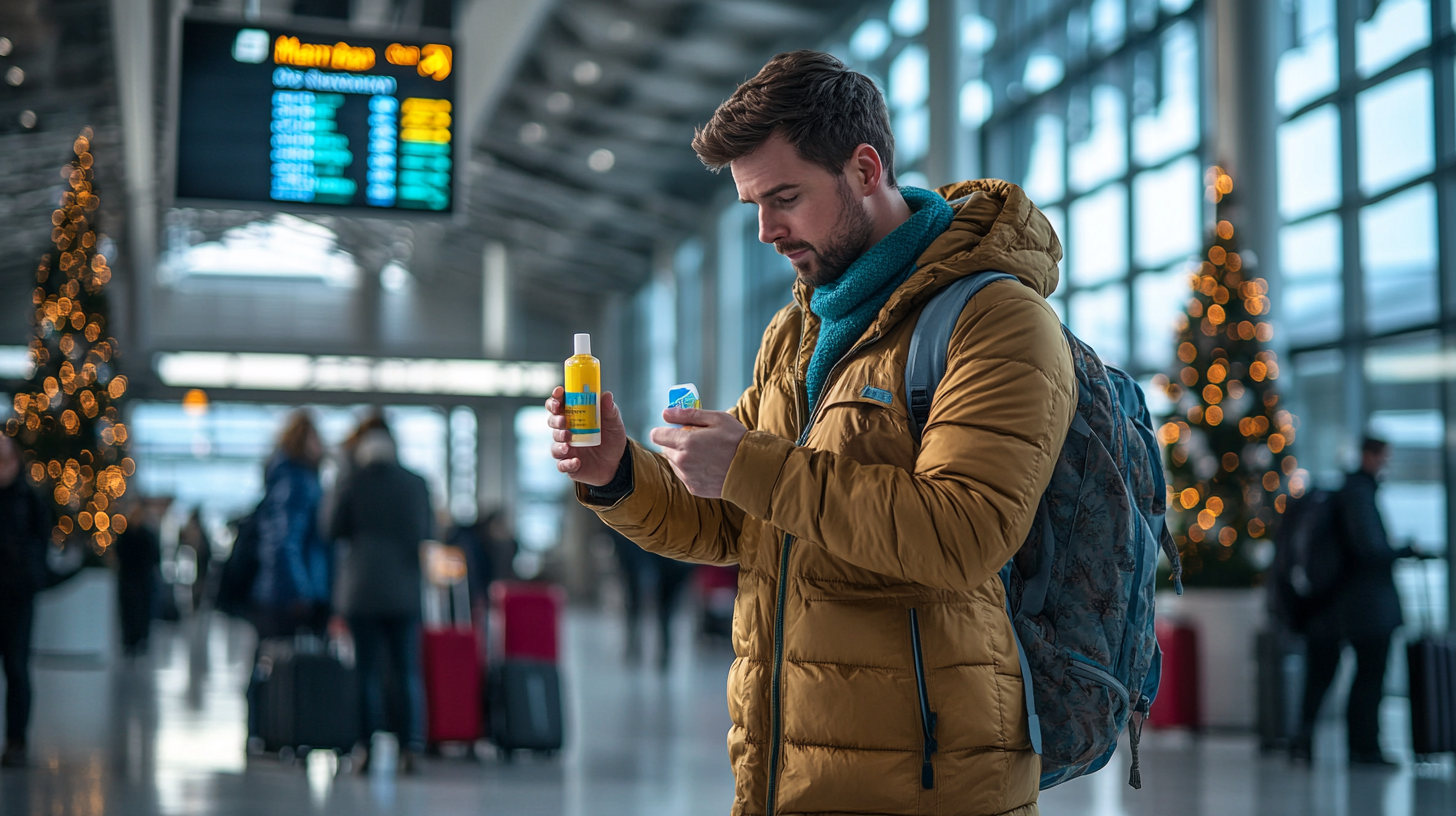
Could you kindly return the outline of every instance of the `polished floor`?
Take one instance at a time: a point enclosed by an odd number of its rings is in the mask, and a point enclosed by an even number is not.
[[[680,651],[668,672],[626,664],[621,660],[622,632],[613,619],[590,612],[571,615],[565,672],[569,747],[553,760],[429,759],[415,777],[378,773],[365,777],[342,773],[333,757],[316,753],[303,763],[289,764],[245,755],[241,690],[253,644],[248,632],[221,619],[159,627],[151,657],[111,667],[43,661],[36,667],[37,707],[32,727],[32,768],[0,773],[0,816],[100,816],[104,814],[431,814],[541,814],[579,816],[718,816],[728,811],[733,789],[723,740],[728,726],[723,682],[731,656],[720,643]],[[1042,794],[1041,810],[1049,816],[1240,816],[1421,816],[1456,813],[1456,776],[1451,765],[1404,765],[1393,771],[1348,771],[1338,759],[1339,734],[1328,728],[1319,745],[1325,757],[1310,769],[1258,754],[1250,737],[1148,733],[1143,744],[1143,790],[1126,787],[1126,751],[1105,771]],[[1397,731],[1399,700],[1388,700]]]

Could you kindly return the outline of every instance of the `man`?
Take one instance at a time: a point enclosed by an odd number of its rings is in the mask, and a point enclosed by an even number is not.
[[[1392,633],[1403,624],[1400,602],[1392,577],[1392,565],[1395,559],[1418,556],[1412,548],[1391,549],[1376,498],[1378,481],[1391,456],[1387,442],[1368,437],[1363,440],[1360,469],[1348,475],[1336,499],[1336,521],[1341,532],[1343,561],[1341,581],[1329,605],[1313,616],[1307,628],[1307,673],[1301,733],[1291,750],[1295,759],[1309,760],[1315,723],[1324,697],[1336,675],[1344,642],[1348,642],[1354,650],[1357,667],[1347,703],[1347,735],[1351,763],[1380,766],[1393,764],[1384,759],[1379,746],[1378,714]]]
[[[650,438],[664,450],[659,456],[628,440],[611,394],[602,394],[602,445],[571,449],[559,388],[548,402],[558,468],[578,482],[578,498],[645,549],[683,560],[741,565],[729,691],[729,754],[736,778],[734,814],[841,812],[889,814],[1035,814],[1040,763],[1030,747],[1018,655],[997,572],[1023,543],[1073,417],[1076,387],[1069,350],[1045,297],[1056,289],[1061,248],[1051,226],[1017,186],[992,180],[953,184],[937,193],[895,186],[892,136],[883,98],[870,80],[827,54],[800,51],[779,55],[723,104],[693,142],[709,168],[730,167],[740,198],[759,207],[760,238],[790,259],[797,274],[793,303],[778,312],[765,332],[752,383],[731,411],[668,410]],[[953,335],[946,373],[918,448],[908,429],[902,379],[916,316],[930,297],[953,281],[980,270],[1005,270],[1020,280],[992,283],[968,303]]]
[[[334,608],[346,621],[355,641],[360,688],[361,732],[366,744],[376,729],[395,733],[402,748],[400,767],[406,773],[414,771],[415,757],[425,749],[424,696],[420,662],[421,571],[419,546],[432,535],[432,512],[426,480],[399,465],[395,442],[383,421],[361,433],[353,447],[353,466],[339,491],[327,533],[339,540],[338,575]],[[356,770],[368,770],[368,752]]]
[[[32,694],[29,671],[29,660],[35,593],[47,584],[45,553],[53,514],[23,477],[20,451],[12,438],[0,432],[0,649],[6,680],[6,741],[0,767],[24,767],[26,760],[26,746]]]

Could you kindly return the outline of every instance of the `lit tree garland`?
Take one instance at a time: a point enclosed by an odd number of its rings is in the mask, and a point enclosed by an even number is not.
[[[1277,354],[1266,346],[1274,337],[1267,282],[1237,253],[1231,221],[1233,180],[1221,167],[1212,167],[1206,176],[1207,193],[1220,215],[1203,261],[1191,276],[1192,297],[1177,321],[1178,370],[1155,378],[1176,408],[1160,429],[1170,474],[1168,519],[1182,558],[1185,583],[1208,586],[1250,586],[1258,580],[1258,548],[1267,548],[1289,495],[1301,496],[1309,482],[1292,453],[1298,421],[1283,407],[1273,384],[1280,374]]]
[[[116,405],[128,387],[126,377],[116,373],[117,340],[107,334],[107,300],[104,289],[112,274],[93,223],[100,201],[94,190],[89,127],[74,143],[75,158],[62,172],[69,185],[52,217],[55,252],[44,255],[38,267],[32,296],[34,336],[29,345],[34,371],[29,381],[31,389],[14,396],[15,416],[7,421],[4,433],[17,439],[24,451],[29,479],[49,494],[58,514],[51,541],[59,547],[88,540],[94,553],[103,553],[128,523],[114,503],[125,493],[136,464],[124,455],[128,432]]]

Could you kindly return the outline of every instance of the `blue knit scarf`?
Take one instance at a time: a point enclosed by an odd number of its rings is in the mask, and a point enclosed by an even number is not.
[[[832,368],[868,328],[893,293],[914,272],[916,260],[951,223],[955,211],[935,192],[907,186],[899,189],[912,214],[909,219],[863,254],[835,281],[816,288],[810,302],[811,311],[822,320],[819,336],[807,373],[807,389],[811,416],[825,380]]]

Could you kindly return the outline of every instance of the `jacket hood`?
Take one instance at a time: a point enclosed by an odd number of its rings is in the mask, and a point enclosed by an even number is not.
[[[944,267],[952,276],[950,280],[975,272],[994,269],[1012,274],[1044,298],[1055,292],[1059,282],[1058,264],[1063,255],[1059,239],[1046,216],[1035,206],[1019,186],[1002,180],[984,179],[956,183],[939,188],[935,191],[951,203],[956,213],[951,225],[921,256],[918,263],[921,271],[931,271],[931,267]]]
[[[996,178],[957,182],[935,190],[951,204],[956,213],[949,227],[919,257],[916,271],[889,299],[866,334],[877,334],[896,324],[940,290],[961,277],[985,270],[1005,271],[1044,298],[1054,293],[1059,283],[1059,263],[1062,258],[1062,246],[1050,222],[1019,186]],[[795,298],[801,306],[809,302],[810,289],[800,281],[795,283]]]

